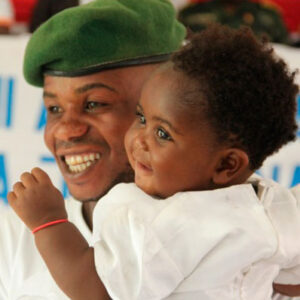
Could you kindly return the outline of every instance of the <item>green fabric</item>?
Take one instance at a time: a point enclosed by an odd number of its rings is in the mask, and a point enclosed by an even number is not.
[[[111,63],[123,62],[125,66],[128,60],[143,58],[172,53],[179,48],[185,36],[185,27],[176,20],[176,11],[170,2],[166,0],[96,0],[89,4],[67,9],[55,15],[36,30],[33,34],[26,48],[23,71],[27,82],[36,86],[43,86],[44,73],[50,71],[60,71],[67,76],[82,70],[88,70],[95,71],[94,67],[103,65],[109,68]],[[137,64],[146,62],[142,59]]]
[[[220,0],[213,0],[206,2],[187,5],[179,12],[178,19],[187,27],[196,32],[205,29],[210,23],[219,23],[227,25],[233,28],[238,28],[241,26],[249,26],[257,36],[267,35],[272,42],[281,43],[286,43],[288,36],[287,30],[281,17],[278,11],[270,7],[265,6],[259,3],[255,3],[250,1],[236,1],[236,3],[230,3],[230,1]]]

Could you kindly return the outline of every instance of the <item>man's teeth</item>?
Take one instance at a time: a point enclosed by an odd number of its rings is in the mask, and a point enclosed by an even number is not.
[[[65,161],[68,166],[70,171],[76,173],[81,172],[88,168],[89,167],[98,160],[99,160],[101,156],[100,153],[90,153],[92,154],[76,155],[65,156]]]

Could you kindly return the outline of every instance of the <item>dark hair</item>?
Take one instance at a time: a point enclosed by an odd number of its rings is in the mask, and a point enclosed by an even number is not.
[[[241,148],[248,154],[250,162],[250,168],[254,170],[260,167],[267,156],[272,154],[285,144],[295,139],[296,135],[297,125],[295,118],[296,114],[296,96],[299,88],[294,82],[295,73],[290,73],[285,62],[274,55],[273,50],[266,40],[258,41],[249,28],[242,28],[237,30],[221,25],[212,25],[205,30],[193,36],[189,42],[178,52],[173,55],[172,60],[175,70],[183,73],[196,84],[198,92],[203,97],[194,97],[196,101],[205,98],[207,119],[214,129],[219,142],[226,143]],[[191,102],[190,96],[186,102]]]

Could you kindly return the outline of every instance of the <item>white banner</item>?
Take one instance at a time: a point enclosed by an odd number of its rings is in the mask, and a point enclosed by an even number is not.
[[[0,202],[6,202],[6,194],[11,188],[13,183],[18,180],[21,173],[30,170],[36,166],[43,168],[50,176],[57,187],[61,189],[65,196],[67,195],[67,189],[60,174],[53,158],[45,146],[43,139],[43,132],[46,120],[46,112],[43,106],[41,89],[32,87],[25,82],[22,75],[22,67],[24,51],[26,44],[28,40],[28,36],[0,36]],[[298,140],[286,146],[279,152],[267,160],[259,172],[266,177],[270,177],[280,182],[287,187],[300,183],[300,131],[298,131]],[[275,45],[276,52],[287,62],[292,69],[300,68],[300,50],[280,45]],[[298,122],[300,122],[300,111],[298,107]],[[297,77],[298,83],[300,83],[299,76]]]
[[[14,183],[18,180],[21,173],[32,169],[33,167],[38,166],[48,172],[55,185],[63,191],[66,196],[66,189],[64,186],[63,180],[52,156],[44,144],[43,137],[43,132],[46,120],[46,112],[43,105],[42,96],[42,89],[33,87],[26,83],[22,74],[22,69],[24,52],[29,36],[0,36],[0,201],[7,202],[6,195]]]

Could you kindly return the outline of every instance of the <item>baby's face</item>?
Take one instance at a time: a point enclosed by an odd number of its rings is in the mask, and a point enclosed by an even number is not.
[[[125,138],[125,146],[130,163],[135,172],[135,183],[148,194],[164,198],[170,196],[179,191],[194,190],[201,190],[213,188],[212,176],[218,159],[218,148],[211,127],[199,116],[196,118],[187,113],[189,110],[183,110],[178,104],[178,93],[174,90],[180,88],[181,82],[176,72],[168,70],[165,70],[158,73],[148,81],[143,90],[140,101],[137,107],[136,119],[128,131]]]

